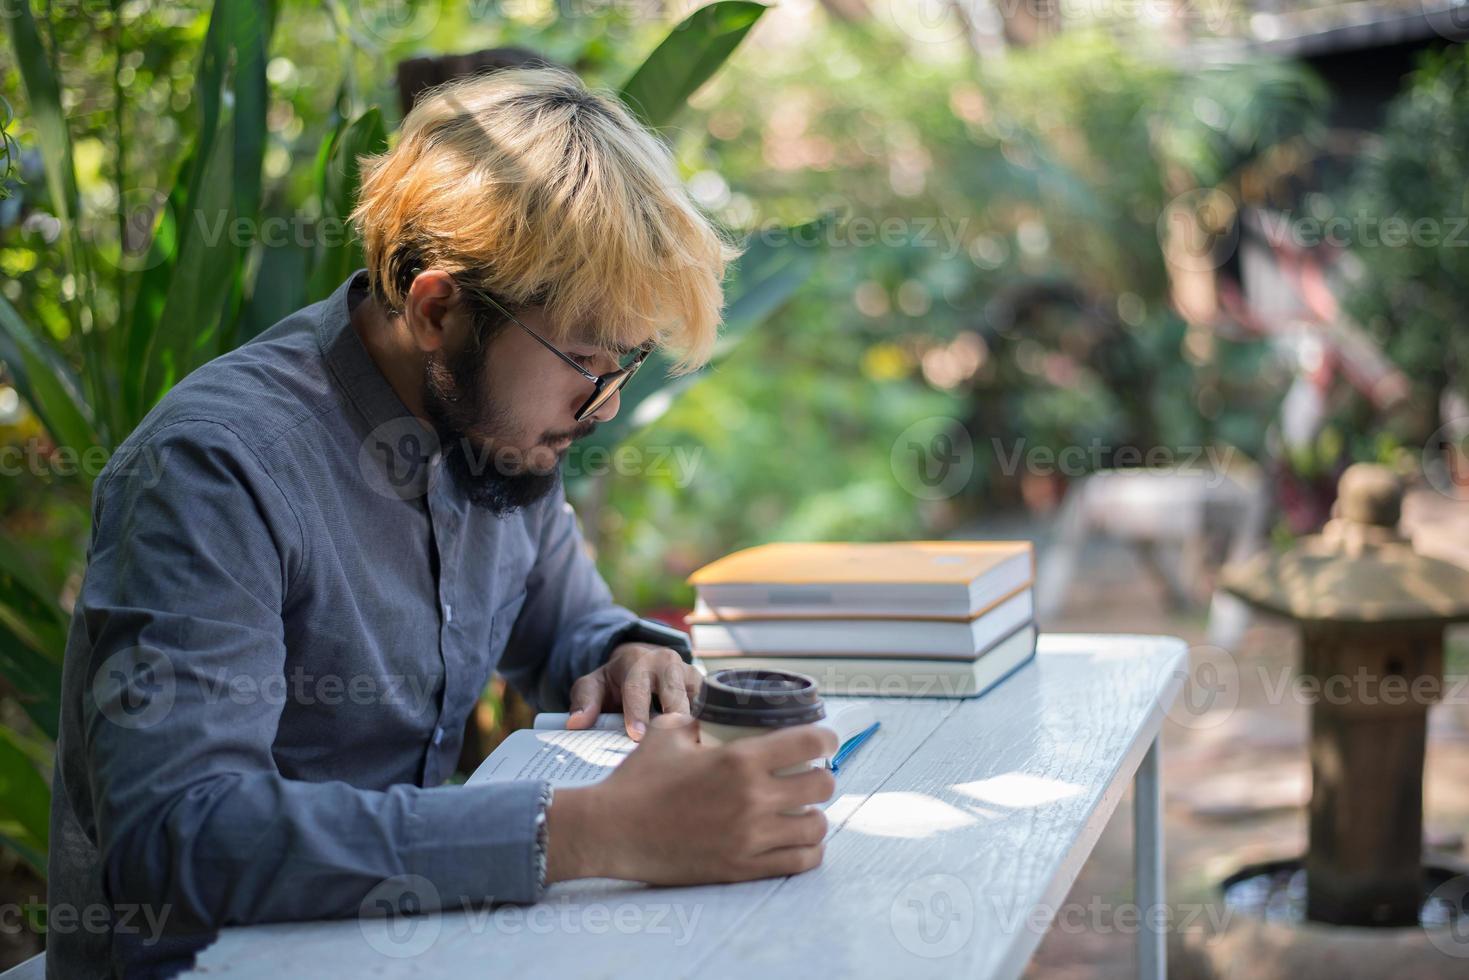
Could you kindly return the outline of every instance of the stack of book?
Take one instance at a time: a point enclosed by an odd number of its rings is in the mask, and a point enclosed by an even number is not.
[[[823,693],[884,696],[970,697],[982,694],[1033,657],[1037,635],[1032,596],[1034,561],[1032,545],[1024,540],[878,543],[776,543],[739,551],[699,569],[689,578],[697,592],[697,604],[690,618],[693,651],[709,672],[734,667],[793,670],[814,677]]]

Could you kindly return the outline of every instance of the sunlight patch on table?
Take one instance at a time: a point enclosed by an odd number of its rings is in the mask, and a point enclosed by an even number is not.
[[[1082,787],[1069,782],[1017,771],[1007,773],[978,781],[956,784],[954,790],[977,801],[1013,809],[1038,807],[1075,796],[1082,792]]]
[[[978,823],[977,817],[925,793],[911,792],[880,792],[869,797],[845,824],[845,829],[875,836],[912,839],[927,837]]]

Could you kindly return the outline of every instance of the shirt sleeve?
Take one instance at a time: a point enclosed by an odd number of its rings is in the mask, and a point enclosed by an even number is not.
[[[545,508],[539,532],[537,556],[527,579],[527,595],[497,668],[500,674],[540,711],[567,711],[574,681],[602,665],[609,657],[617,635],[638,619],[630,610],[616,604],[589,554],[573,510],[565,497],[560,479]]]
[[[355,916],[381,887],[410,892],[425,911],[490,900],[533,901],[542,897],[544,853],[537,826],[548,796],[544,780],[427,789],[409,783],[371,791],[341,781],[312,782],[283,778],[271,750],[285,699],[259,695],[284,680],[287,659],[282,610],[307,543],[286,498],[246,445],[221,423],[188,421],[165,426],[147,442],[160,461],[152,476],[111,471],[97,491],[90,563],[79,599],[67,669],[85,669],[80,721],[104,886],[111,901],[168,907],[170,931],[212,930],[231,924]]]

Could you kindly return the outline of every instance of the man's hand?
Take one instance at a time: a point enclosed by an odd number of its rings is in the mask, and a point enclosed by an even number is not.
[[[691,702],[699,690],[701,676],[697,669],[683,661],[677,652],[666,647],[640,643],[625,643],[616,647],[606,664],[577,680],[572,687],[570,701],[572,712],[567,724],[568,729],[582,729],[590,727],[603,709],[614,709],[620,706],[624,714],[627,734],[636,741],[641,740],[650,716],[652,694],[657,692],[662,712],[689,714]]]
[[[835,754],[838,739],[832,730],[812,725],[790,727],[716,747],[697,742],[697,723],[687,714],[664,714],[654,720],[646,738],[605,780],[592,785],[557,789],[548,815],[547,883],[579,877],[611,877],[663,885],[727,882],[801,873],[821,863],[827,826],[825,812],[814,807],[796,815],[781,812],[829,800],[835,787],[833,773],[821,767],[789,776],[774,776],[773,771]]]

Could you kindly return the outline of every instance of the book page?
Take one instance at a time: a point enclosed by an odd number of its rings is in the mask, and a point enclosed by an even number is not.
[[[535,718],[536,728],[512,732],[466,781],[466,785],[522,779],[547,779],[555,785],[582,785],[604,779],[637,745],[624,733],[621,714],[605,715],[599,720],[616,719],[608,727],[574,731],[541,727],[566,716],[543,714]],[[877,721],[871,702],[854,701],[829,704],[827,718],[818,723],[837,732],[839,744],[843,744]]]
[[[471,785],[488,782],[528,779],[547,779],[555,785],[582,785],[604,779],[637,745],[621,731],[592,729],[583,731],[523,730],[512,733],[479,767],[465,783]]]
[[[567,729],[570,717],[570,712],[541,712],[534,716],[532,727],[537,730],[550,730]],[[602,712],[589,730],[625,731],[625,718],[621,712],[614,713]],[[649,717],[655,717],[660,713],[654,710]]]

